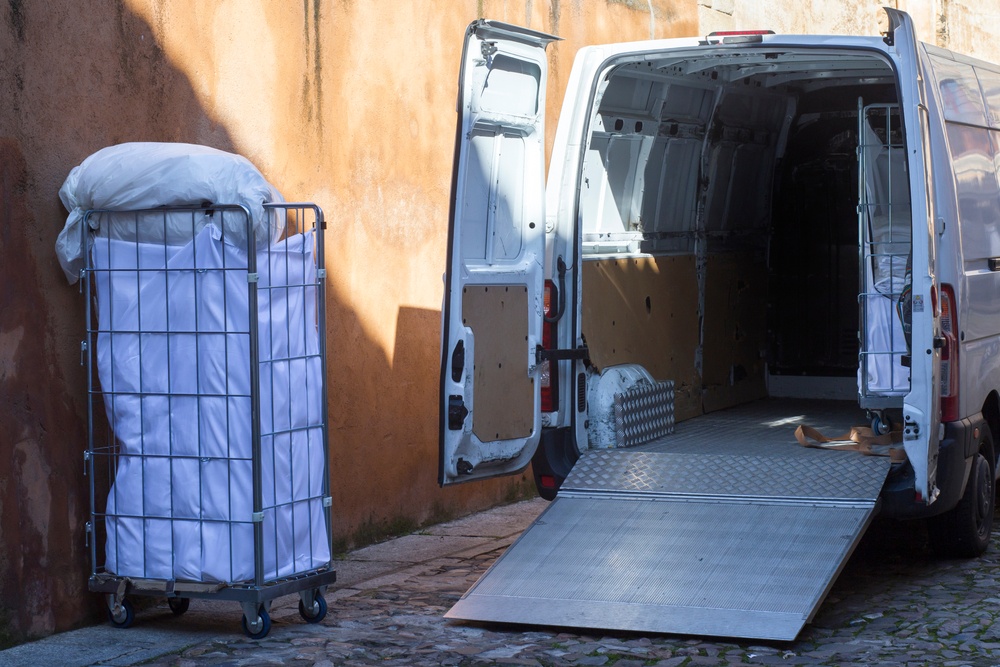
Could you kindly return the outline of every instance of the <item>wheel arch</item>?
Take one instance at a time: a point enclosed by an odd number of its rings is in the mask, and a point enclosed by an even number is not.
[[[993,461],[994,465],[994,474],[996,475],[1000,465],[997,465],[1000,458],[1000,447],[998,447],[996,439],[1000,434],[1000,394],[994,389],[987,397],[982,409],[982,413],[984,420],[989,427],[994,443]]]

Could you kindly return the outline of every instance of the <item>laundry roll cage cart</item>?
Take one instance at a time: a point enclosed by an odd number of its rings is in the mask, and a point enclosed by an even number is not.
[[[133,596],[165,597],[173,614],[184,614],[192,598],[237,601],[243,610],[242,629],[249,638],[261,639],[271,630],[270,607],[274,598],[299,593],[299,613],[309,623],[319,623],[326,614],[325,588],[337,580],[332,561],[326,374],[324,224],[323,210],[311,203],[263,204],[263,227],[246,206],[208,204],[136,210],[90,210],[83,220],[85,267],[80,271],[82,293],[86,295],[86,337],[81,344],[81,363],[86,366],[88,433],[85,466],[90,495],[90,518],[85,527],[92,566],[88,589],[106,596],[111,623],[124,629],[134,622]],[[258,243],[264,228],[271,237]]]

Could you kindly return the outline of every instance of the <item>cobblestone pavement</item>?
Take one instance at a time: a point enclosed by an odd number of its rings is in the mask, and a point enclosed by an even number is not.
[[[270,665],[326,667],[333,665],[581,665],[682,667],[708,665],[932,665],[936,666],[1000,665],[1000,624],[995,624],[1000,608],[1000,537],[995,537],[990,551],[978,560],[937,560],[927,552],[925,535],[915,526],[876,522],[859,546],[814,619],[793,643],[768,643],[626,633],[574,632],[556,628],[485,625],[446,621],[443,614],[516,537],[516,532],[484,542],[474,535],[463,550],[390,573],[346,583],[346,587],[326,592],[330,612],[320,625],[305,624],[290,601],[272,609],[273,627],[267,639],[252,641],[240,634],[238,606],[198,611],[196,599],[187,615],[173,619],[165,604],[140,612],[135,625],[165,632],[186,631],[189,644],[143,664],[159,667]],[[533,516],[544,507],[543,500],[520,504]],[[130,630],[108,629],[126,642]],[[364,550],[350,556],[363,563]],[[94,664],[138,664],[111,660]]]

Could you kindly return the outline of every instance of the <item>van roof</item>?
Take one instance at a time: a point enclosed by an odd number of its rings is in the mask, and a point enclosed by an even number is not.
[[[783,34],[761,34],[758,39],[752,42],[724,43],[720,40],[708,41],[706,37],[692,37],[612,43],[582,47],[581,51],[599,51],[608,57],[631,54],[639,55],[644,53],[680,50],[728,50],[755,49],[775,47],[792,47],[842,49],[854,49],[875,50],[888,53],[889,47],[881,36],[809,35]]]

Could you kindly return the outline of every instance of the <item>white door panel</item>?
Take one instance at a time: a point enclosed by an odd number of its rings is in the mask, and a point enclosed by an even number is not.
[[[937,496],[936,476],[940,418],[940,351],[933,343],[940,334],[939,314],[935,312],[936,268],[936,235],[932,195],[933,171],[930,157],[929,122],[926,101],[924,56],[916,38],[910,17],[905,13],[886,8],[890,23],[890,32],[900,79],[901,109],[908,152],[912,221],[912,302],[911,389],[904,399],[904,447],[915,473],[916,494],[922,502],[932,503]]]
[[[459,113],[443,317],[440,435],[440,483],[444,485],[516,472],[527,467],[541,434],[537,350],[541,337],[544,266],[544,101],[547,66],[545,48],[556,37],[497,22],[479,20],[467,29],[460,80]]]

